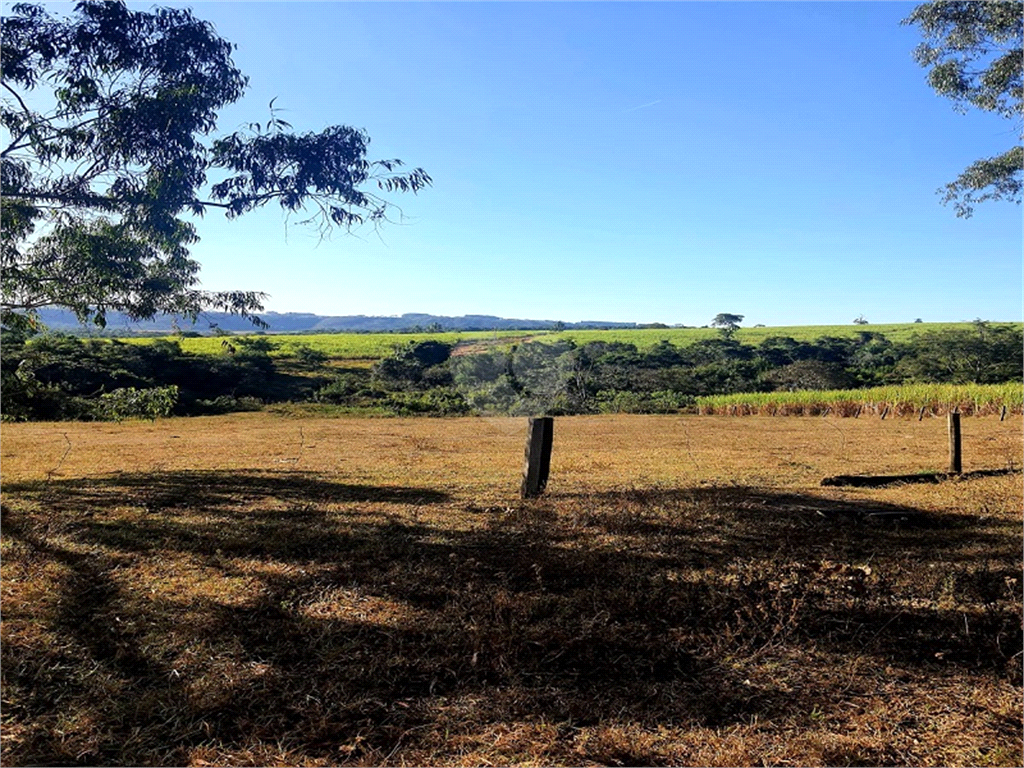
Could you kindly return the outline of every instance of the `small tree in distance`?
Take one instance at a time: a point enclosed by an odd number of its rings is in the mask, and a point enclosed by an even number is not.
[[[714,317],[711,323],[712,327],[718,328],[725,338],[731,338],[735,331],[739,329],[740,325],[744,318],[742,315],[727,313],[720,313]]]

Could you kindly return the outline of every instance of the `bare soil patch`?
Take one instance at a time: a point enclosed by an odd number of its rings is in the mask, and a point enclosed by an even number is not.
[[[2,753],[4,764],[213,765],[681,765],[1017,765],[1021,764],[1022,477],[1007,473],[875,488],[820,487],[825,475],[936,472],[945,464],[945,425],[934,421],[626,416],[557,418],[549,493],[530,503],[516,498],[526,419],[290,419],[255,413],[146,423],[4,425],[2,439]],[[965,471],[1009,469],[1023,464],[1020,425],[971,417],[963,421]]]
[[[523,344],[533,342],[548,334],[533,335],[525,334],[520,336],[508,335],[491,339],[479,338],[457,342],[450,353],[454,357],[491,351],[497,348],[506,348],[514,344]]]

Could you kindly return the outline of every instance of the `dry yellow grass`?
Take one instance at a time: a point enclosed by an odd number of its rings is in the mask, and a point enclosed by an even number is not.
[[[431,765],[1019,765],[1021,761],[1021,425],[984,417],[964,419],[964,470],[1013,470],[1003,474],[874,488],[822,488],[819,480],[834,474],[895,475],[944,469],[946,462],[945,420],[639,416],[557,418],[550,490],[535,502],[517,499],[525,419],[298,419],[240,413],[234,416],[113,424],[12,424],[0,436],[3,495],[2,553],[3,725],[0,742],[4,764]]]
[[[32,423],[3,425],[1,455],[4,481],[14,482],[111,475],[117,473],[239,469],[277,471],[296,469],[335,478],[368,479],[443,490],[460,495],[482,492],[503,499],[518,488],[525,418],[397,419],[298,419],[246,413],[227,416],[120,423]],[[598,490],[653,483],[686,484],[712,481],[792,486],[814,485],[827,474],[900,474],[944,469],[947,463],[946,419],[856,419],[759,417],[729,418],[638,415],[561,417],[557,421],[557,446],[552,456],[552,490]],[[1021,422],[981,417],[963,420],[964,469],[1021,467]]]

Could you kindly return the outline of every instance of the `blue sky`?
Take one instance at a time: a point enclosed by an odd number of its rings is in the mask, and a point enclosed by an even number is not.
[[[1016,140],[1011,122],[981,113],[958,114],[929,88],[911,54],[919,33],[900,24],[913,3],[677,3],[190,3],[193,10],[238,46],[234,60],[252,80],[247,98],[222,113],[222,130],[265,118],[271,98],[297,130],[317,130],[339,122],[368,130],[373,158],[397,157],[432,174],[434,186],[416,196],[396,194],[408,223],[323,241],[271,209],[228,223],[213,214],[202,221],[197,247],[205,288],[266,290],[269,310],[327,314],[476,313],[525,318],[706,324],[719,311],[744,314],[747,324],[848,323],[861,313],[872,322],[1022,319],[1021,209],[1005,202],[980,206],[971,220],[957,219],[934,192],[974,159],[1002,152]]]

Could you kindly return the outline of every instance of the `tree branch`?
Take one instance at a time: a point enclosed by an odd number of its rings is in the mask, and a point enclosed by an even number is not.
[[[31,117],[32,113],[27,106],[18,92],[13,89],[7,82],[1,82],[2,86],[12,94],[19,103],[23,111],[26,115]]]

